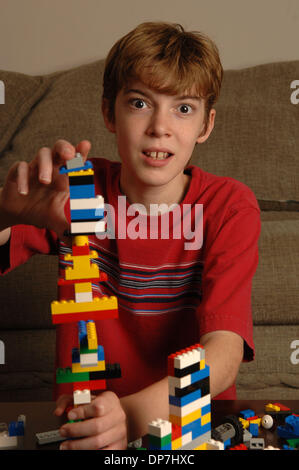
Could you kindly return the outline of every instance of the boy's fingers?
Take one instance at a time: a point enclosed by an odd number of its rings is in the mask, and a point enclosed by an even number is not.
[[[17,164],[16,169],[16,181],[19,194],[26,195],[28,194],[29,190],[29,181],[28,183],[29,175],[29,167],[27,162],[23,161],[22,161]]]
[[[57,415],[61,415],[70,404],[71,402],[72,404],[72,397],[69,395],[62,395],[57,399],[56,403],[56,407],[54,411],[54,414]]]
[[[90,404],[83,405],[73,409],[69,414],[69,419],[85,419],[95,417],[100,417],[105,415],[111,411],[115,407],[116,401],[113,396],[115,394],[108,392],[104,392],[99,395],[93,400],[92,400]]]
[[[52,151],[52,156],[54,160],[54,165],[59,165],[64,164],[65,160],[69,160],[75,156],[75,149],[73,145],[67,141],[60,139],[54,145]]]
[[[46,147],[42,147],[39,151],[37,155],[38,174],[39,182],[47,184],[51,183],[53,170],[52,153],[51,149]]]
[[[85,141],[81,141],[76,147],[76,152],[79,152],[86,161],[89,152],[91,148],[91,143],[87,140],[83,140]]]

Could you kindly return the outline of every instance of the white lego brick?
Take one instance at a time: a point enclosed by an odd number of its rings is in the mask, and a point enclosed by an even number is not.
[[[70,200],[70,209],[72,210],[93,209],[104,209],[104,197],[99,195],[94,198],[71,199]]]
[[[98,366],[98,353],[96,352],[94,353],[88,353],[80,354],[80,363],[82,367]]]
[[[190,432],[183,435],[182,436],[182,446],[186,444],[187,444],[192,441],[192,433],[190,430]]]
[[[72,234],[81,233],[86,233],[84,234],[93,233],[100,233],[105,232],[105,221],[101,220],[97,221],[77,222],[72,222],[71,225],[71,232]]]
[[[36,437],[39,445],[42,445],[51,443],[58,442],[66,440],[66,438],[61,436],[59,430],[52,430],[54,431],[49,431],[40,433],[36,433]]]
[[[185,352],[179,355],[174,358],[174,367],[178,369],[182,369],[190,366],[199,362],[200,360],[200,352],[198,349],[194,349],[187,352]]]
[[[170,376],[168,376],[168,380],[169,388],[171,388],[173,391],[175,387],[180,389],[188,386],[191,385],[191,374],[189,374],[181,378]],[[175,395],[169,391],[170,396],[171,394]]]
[[[159,437],[164,437],[172,433],[172,423],[166,420],[158,419],[153,421],[148,424],[148,433],[151,435]]]
[[[81,292],[79,293],[75,293],[75,302],[79,303],[82,302],[92,302],[93,300],[93,296],[92,292]]]
[[[86,389],[84,390],[75,390],[73,393],[73,399],[74,405],[87,404],[91,402],[91,394],[90,390]]]
[[[19,447],[18,446],[18,437],[20,436],[9,436],[8,432],[2,432],[0,435],[0,450],[6,450]]]
[[[206,443],[207,445],[206,450],[224,450],[224,443],[220,442],[222,441],[217,441],[213,439],[208,439]]]

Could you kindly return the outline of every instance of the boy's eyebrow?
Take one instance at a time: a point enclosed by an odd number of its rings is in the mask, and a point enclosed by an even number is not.
[[[181,100],[190,99],[200,101],[202,100],[202,98],[198,96],[194,95],[182,95],[178,97],[175,97],[176,100]],[[141,94],[142,95],[146,97],[149,97],[149,95],[145,92],[138,89],[125,89],[124,92],[125,95],[131,93]]]

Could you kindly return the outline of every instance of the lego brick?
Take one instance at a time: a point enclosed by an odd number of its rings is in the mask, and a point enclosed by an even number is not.
[[[102,390],[106,390],[107,388],[107,386],[106,379],[101,379],[99,380],[91,380],[84,382],[75,382],[75,386],[76,390],[81,390],[88,389],[92,391],[93,390],[98,390],[96,391]]]
[[[86,185],[74,185],[70,186],[69,190],[71,199],[78,199],[82,198],[83,199],[90,198],[94,198],[95,196],[95,188],[93,184],[88,184]]]
[[[2,433],[0,436],[0,450],[7,450],[15,448],[18,448],[19,440],[19,436],[10,436],[6,433]]]
[[[181,449],[179,450],[195,450],[196,448],[197,447],[206,442],[211,438],[211,435],[210,431],[207,431],[207,432],[196,438],[186,444],[182,445]]]
[[[93,170],[91,170],[85,171],[83,170],[76,173],[69,174],[69,179],[70,191],[73,187],[78,186],[84,186],[82,187],[93,185],[94,187],[94,174]]]
[[[80,168],[84,167],[84,161],[82,156],[80,153],[76,153],[74,158],[73,158],[70,160],[66,161],[66,162],[65,166],[67,170],[71,170]]]
[[[151,421],[148,425],[148,434],[152,436],[156,436],[157,437],[162,438],[166,436],[171,435],[172,431],[172,423],[169,421],[161,419],[156,419],[158,420]]]
[[[178,437],[177,439],[173,440],[172,439],[171,445],[172,443],[171,450],[175,450],[179,449],[182,445],[182,437]]]
[[[70,202],[70,207],[71,211],[74,210],[96,209],[104,210],[105,206],[104,202],[104,198],[98,195],[94,198],[78,199],[71,199]]]
[[[180,437],[182,437],[182,433],[181,426],[179,425],[177,425],[172,422],[172,440],[175,440],[179,438]]]
[[[214,440],[215,439],[208,439],[206,443],[206,450],[224,450],[224,444],[222,442]]]
[[[46,444],[58,442],[66,440],[66,437],[62,437],[60,434],[59,430],[54,430],[52,431],[48,431],[40,433],[36,433],[35,435],[38,443],[40,445],[44,445]]]
[[[264,450],[265,444],[264,439],[262,438],[251,438],[249,442],[249,449],[252,450]]]
[[[86,326],[87,328],[87,333],[88,347],[90,350],[99,348],[98,347],[97,336],[96,330],[96,326],[94,322],[93,321],[89,321]]]
[[[77,234],[88,234],[105,233],[106,228],[106,224],[105,221],[101,220],[96,220],[96,221],[74,222],[71,223],[71,233],[72,235]]]
[[[183,388],[175,388],[174,392],[174,396],[179,397],[183,397],[194,391],[199,389],[204,390],[208,389],[207,388],[207,384],[209,381],[209,369],[207,368],[199,372],[199,380],[195,382],[193,382],[189,385]],[[208,379],[206,380],[203,379]]]
[[[75,293],[77,294],[81,293],[92,292],[92,286],[91,282],[82,282],[74,285]]]
[[[269,402],[266,406],[265,404],[265,409],[266,413],[268,411],[280,411],[280,408],[279,407],[274,405],[270,403]]]
[[[75,260],[75,264],[71,267],[67,267],[65,270],[65,279],[68,280],[75,280],[82,279],[86,280],[89,279],[98,278],[99,276],[99,270],[96,264],[92,263],[87,264],[87,262],[85,266],[83,264],[79,265],[78,260],[78,258],[84,258],[82,257],[76,257]]]
[[[58,315],[67,313],[71,313],[73,314],[78,313],[82,313],[98,311],[105,310],[111,310],[117,308],[117,298],[114,296],[109,297],[107,296],[102,296],[101,298],[95,297],[92,302],[83,302],[77,304],[74,300],[64,301],[53,301],[51,305],[52,315]]]
[[[110,379],[119,378],[121,377],[121,369],[119,364],[117,363],[111,364],[107,363],[106,366],[106,370],[104,371],[100,371],[90,372],[89,374],[90,380]]]
[[[88,319],[101,320],[105,319],[118,318],[118,309],[117,308],[113,309],[101,310],[89,312],[82,313],[84,312],[73,313],[59,314],[52,314],[52,324],[60,324],[77,322],[79,319],[83,319],[88,320]]]
[[[250,409],[245,409],[247,410],[243,410],[239,412],[240,416],[244,419],[251,418],[249,417],[255,416],[255,412],[254,411]]]
[[[251,436],[257,437],[259,432],[259,427],[257,423],[250,423],[249,426],[249,432],[253,435]]]
[[[81,293],[76,293],[75,296],[75,302],[77,303],[92,302],[93,298],[93,296],[92,292],[83,292]]]
[[[80,209],[76,210],[71,210],[71,221],[86,221],[99,220],[103,219],[104,215],[104,209]]]
[[[201,398],[201,389],[199,389],[187,395],[182,397],[178,397],[169,395],[169,404],[179,406],[184,406],[198,399],[199,398]]]
[[[97,366],[98,362],[98,355],[97,351],[93,353],[88,353],[80,354],[80,365],[85,368],[88,367],[93,367]],[[101,360],[100,362],[102,362]]]
[[[171,433],[162,437],[157,436],[150,434],[149,435],[149,440],[150,446],[155,447],[153,448],[161,449],[168,445],[169,444],[171,444]]]
[[[71,367],[66,367],[68,368],[57,368],[56,373],[56,382],[57,384],[62,383],[69,383],[85,381],[89,381],[90,377],[89,372],[87,371],[82,372],[78,373],[73,373]]]
[[[207,424],[207,423],[211,423],[211,413],[208,413],[204,415],[201,418],[201,425],[203,426]]]
[[[90,389],[86,389],[84,390],[74,390],[73,395],[73,401],[74,405],[87,404],[91,402],[91,396]]]
[[[72,363],[72,373],[91,372],[101,371],[105,371],[105,361],[97,361],[97,365],[95,366],[82,366],[81,363]]]
[[[92,161],[87,160],[84,165],[83,167],[79,167],[75,166],[75,168],[67,168],[67,166],[65,165],[61,166],[59,170],[59,173],[62,174],[67,174],[79,171],[80,170],[86,171],[86,170],[94,168],[91,162]],[[69,161],[71,161],[70,159]]]

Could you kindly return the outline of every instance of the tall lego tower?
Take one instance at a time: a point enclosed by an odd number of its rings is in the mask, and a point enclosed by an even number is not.
[[[211,401],[209,381],[209,367],[205,362],[205,351],[199,343],[190,347],[172,354],[168,358],[169,411],[169,420],[158,419],[148,424],[149,450],[205,450],[211,448]]]
[[[91,284],[106,281],[107,277],[92,260],[97,259],[97,252],[90,249],[88,235],[105,231],[104,212],[104,201],[102,197],[95,195],[93,164],[89,161],[84,162],[81,155],[77,153],[75,158],[69,161],[60,170],[60,174],[67,174],[69,179],[71,220],[70,233],[72,237],[72,253],[65,255],[65,260],[71,262],[72,266],[65,269],[65,277],[58,280],[58,286],[69,285],[73,287],[73,299],[67,300],[53,301],[51,305],[52,319],[53,324],[59,324],[73,322],[78,322],[78,346],[70,351],[70,367],[56,369],[56,383],[73,383],[73,401],[74,405],[89,403],[91,399],[91,390],[106,390],[106,379],[121,377],[119,364],[106,364],[103,346],[98,344],[95,320],[118,317],[117,297],[113,296],[94,297]]]

